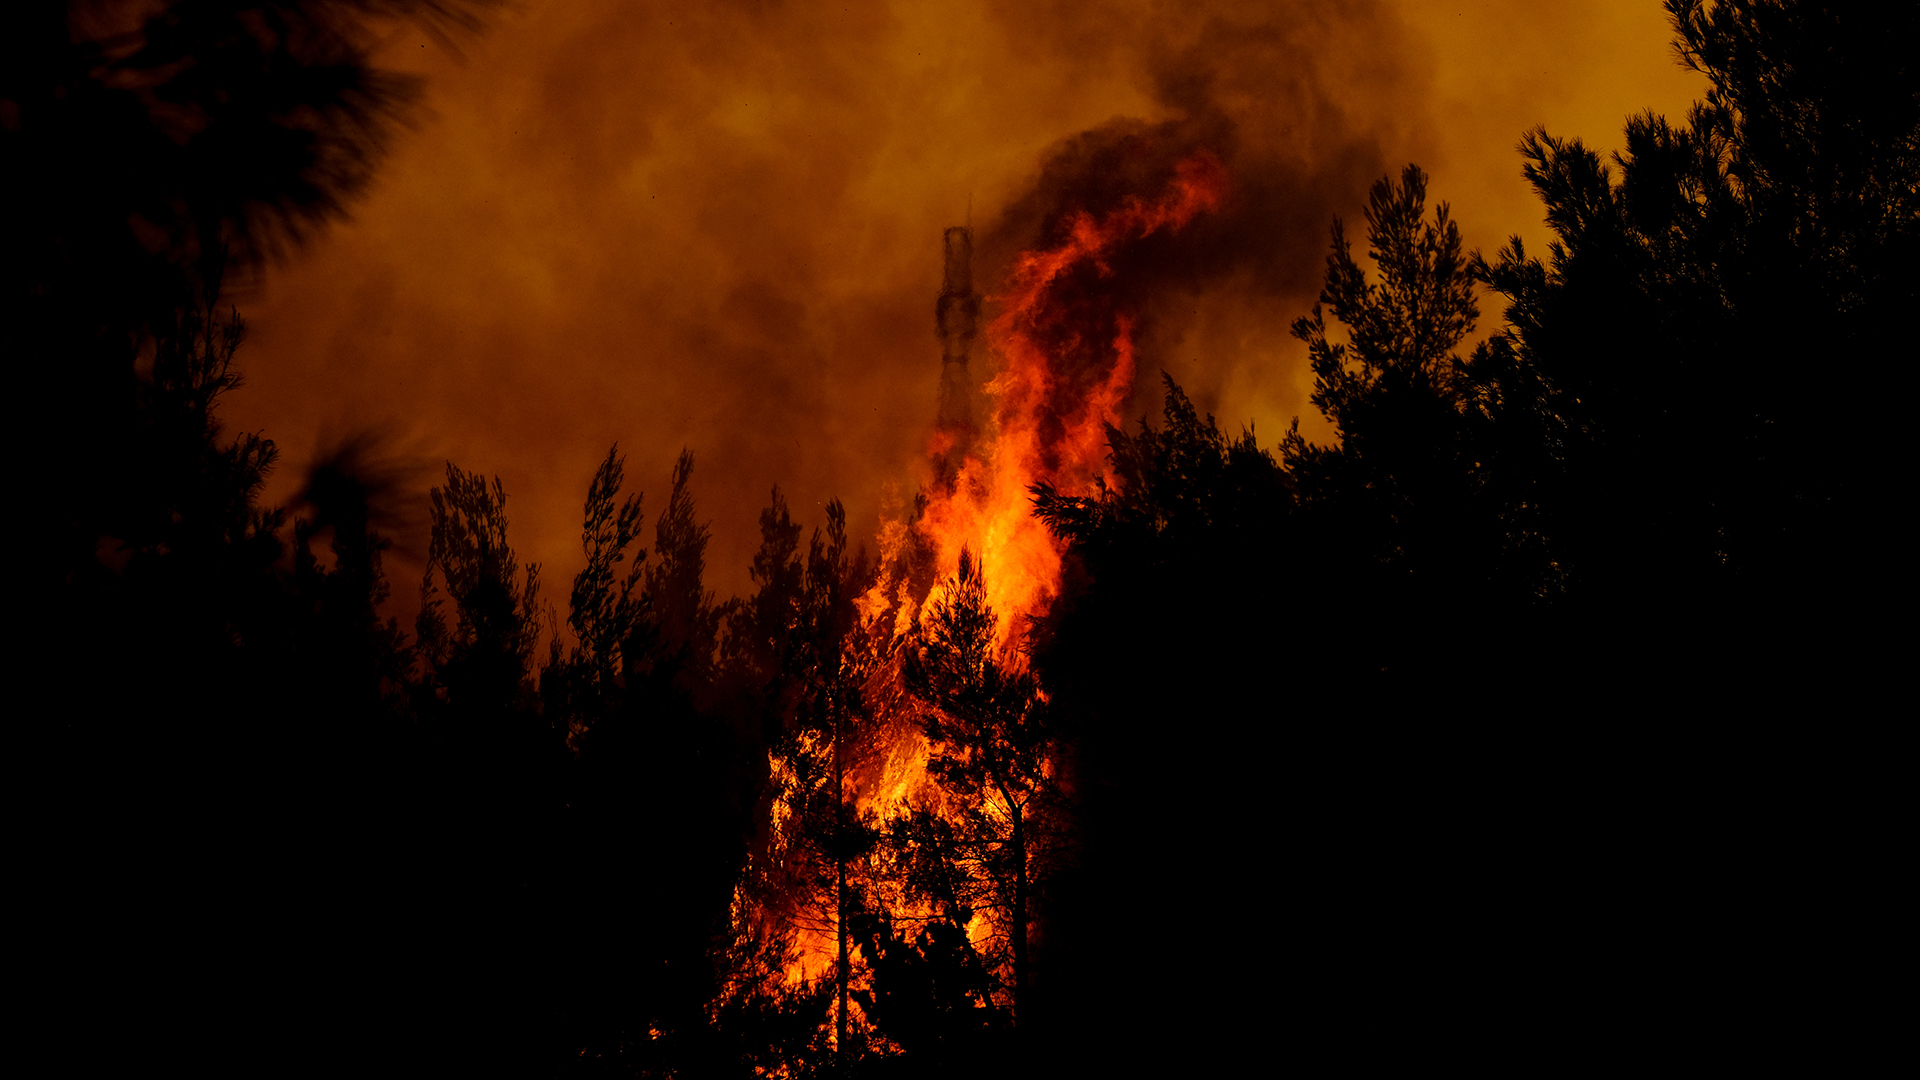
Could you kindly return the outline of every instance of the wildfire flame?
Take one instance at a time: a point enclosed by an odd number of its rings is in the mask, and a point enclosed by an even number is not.
[[[1151,201],[1130,195],[1120,207],[1098,218],[1083,210],[1072,215],[1064,241],[1053,247],[1024,253],[1015,261],[1008,292],[992,299],[1001,309],[988,328],[987,345],[1000,361],[1000,371],[984,389],[995,401],[991,440],[967,455],[951,488],[936,492],[916,528],[934,546],[941,580],[955,573],[963,547],[976,553],[982,564],[990,605],[1000,616],[998,635],[1008,663],[1020,662],[1010,644],[1013,629],[1044,613],[1060,590],[1062,544],[1031,514],[1031,487],[1043,480],[1068,493],[1088,490],[1104,463],[1106,427],[1121,422],[1119,411],[1131,393],[1134,375],[1133,314],[1112,302],[1067,302],[1059,286],[1072,275],[1088,272],[1111,278],[1110,259],[1117,250],[1160,231],[1180,229],[1198,214],[1217,208],[1226,189],[1226,169],[1212,153],[1201,152],[1180,163],[1167,190]]]
[[[1107,426],[1118,425],[1133,386],[1135,313],[1099,281],[1114,277],[1112,259],[1125,247],[1160,232],[1180,229],[1200,213],[1216,209],[1226,193],[1226,170],[1218,158],[1204,150],[1180,162],[1168,187],[1152,200],[1133,195],[1102,216],[1079,210],[1067,220],[1064,238],[1054,246],[1022,253],[1015,262],[985,339],[999,372],[984,388],[994,405],[986,438],[969,446],[949,482],[936,484],[917,516],[895,497],[877,538],[881,577],[856,603],[869,641],[901,641],[957,569],[963,548],[980,560],[990,606],[998,615],[996,638],[1005,665],[1024,664],[1016,632],[1031,617],[1043,616],[1060,591],[1063,546],[1032,513],[1031,488],[1044,481],[1067,493],[1087,493],[1104,470]],[[847,774],[845,795],[859,815],[887,816],[905,805],[946,810],[949,799],[926,772],[930,749],[903,691],[898,657],[874,671],[866,687],[875,736],[862,766]],[[797,954],[787,973],[792,981],[825,976],[835,964],[836,946],[830,925],[795,926]],[[910,566],[915,548],[932,553],[935,595],[917,595]],[[929,458],[938,462],[957,448],[955,432],[937,428],[928,441]],[[991,930],[978,913],[967,931],[977,942]]]

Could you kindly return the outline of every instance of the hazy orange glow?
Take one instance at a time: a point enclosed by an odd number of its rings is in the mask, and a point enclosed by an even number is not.
[[[1303,353],[1286,329],[1317,292],[1331,217],[1356,219],[1370,182],[1418,160],[1475,247],[1496,248],[1513,230],[1538,240],[1540,211],[1520,177],[1514,142],[1536,122],[1613,147],[1625,115],[1648,106],[1674,115],[1700,94],[1700,80],[1674,65],[1657,3],[1534,4],[1208,0],[1187,5],[958,2],[944,4],[721,2],[691,6],[526,0],[453,55],[422,35],[396,34],[379,62],[427,77],[425,108],[347,221],[238,296],[252,333],[240,357],[249,385],[225,407],[234,430],[265,431],[285,454],[268,499],[289,498],[317,444],[368,427],[389,433],[394,451],[418,459],[422,491],[448,459],[506,482],[516,550],[560,584],[580,569],[580,503],[593,468],[618,441],[654,512],[679,449],[693,449],[701,520],[714,524],[708,579],[721,597],[745,593],[758,513],[777,482],[804,521],[835,495],[846,500],[855,537],[873,535],[888,484],[912,497],[940,374],[929,314],[940,285],[940,230],[972,219],[979,290],[1001,289],[1017,254],[1053,242],[1035,227],[1055,205],[1044,170],[1053,155],[1116,121],[1184,125],[1177,156],[1208,148],[1234,176],[1234,208],[1219,210],[1220,232],[1137,303],[1133,353],[1141,374],[1124,418],[1155,410],[1161,369],[1225,425],[1278,434],[1296,414],[1316,434]],[[404,536],[388,565],[401,618],[410,619],[420,539]],[[973,367],[987,374],[986,322]]]
[[[1612,147],[1625,114],[1648,106],[1675,115],[1700,93],[1700,80],[1673,65],[1658,4],[1616,5],[1210,0],[1188,5],[965,2],[935,5],[732,2],[677,6],[586,1],[516,5],[460,58],[405,34],[387,43],[381,62],[428,76],[428,107],[351,220],[241,292],[253,336],[242,357],[250,386],[227,407],[234,428],[267,431],[287,453],[269,499],[297,491],[300,463],[325,441],[371,427],[419,464],[422,491],[445,460],[505,480],[520,557],[543,564],[550,596],[580,568],[580,504],[591,471],[616,441],[657,514],[675,454],[692,448],[700,519],[714,526],[706,579],[721,597],[746,593],[757,515],[778,483],[804,522],[837,495],[888,571],[911,545],[931,542],[943,577],[965,546],[980,554],[1004,644],[1059,591],[1060,550],[1029,512],[1034,481],[1081,493],[1104,468],[1104,429],[1155,412],[1162,369],[1230,430],[1254,421],[1268,446],[1295,416],[1318,437],[1303,349],[1286,331],[1319,290],[1331,218],[1356,219],[1371,181],[1418,160],[1474,246],[1493,248],[1518,231],[1536,248],[1543,229],[1512,146],[1535,123]],[[974,229],[974,276],[989,305],[972,366],[988,407],[951,487],[930,482],[929,464],[954,449],[953,434],[932,428],[941,357],[928,316],[940,289],[940,231],[965,220]],[[927,751],[890,666],[874,674],[875,752],[848,773],[846,794],[862,814],[941,802],[925,771]],[[877,639],[906,634],[926,599],[909,580],[885,576],[859,605]],[[398,614],[410,618],[422,541],[402,535],[388,563]],[[830,921],[800,928],[797,977],[827,974],[837,951]],[[1125,261],[1141,245],[1157,245],[1151,269]]]

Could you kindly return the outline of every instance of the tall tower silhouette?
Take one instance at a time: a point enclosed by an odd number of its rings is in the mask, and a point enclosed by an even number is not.
[[[973,291],[971,276],[971,233],[968,227],[948,227],[944,233],[944,270],[942,291],[936,303],[936,332],[942,343],[942,365],[936,428],[938,436],[934,478],[940,487],[950,487],[977,434],[972,401],[974,390],[968,362],[980,307],[980,297]]]

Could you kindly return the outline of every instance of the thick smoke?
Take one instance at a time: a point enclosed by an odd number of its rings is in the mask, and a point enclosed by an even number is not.
[[[464,468],[502,476],[512,500],[516,548],[561,582],[578,570],[580,503],[593,468],[617,441],[656,508],[680,448],[693,450],[700,517],[713,523],[712,583],[722,595],[745,590],[757,515],[777,482],[803,519],[836,494],[847,501],[854,535],[870,535],[883,493],[922,481],[943,366],[929,308],[942,287],[942,230],[972,221],[974,287],[991,301],[1015,252],[1042,243],[1074,207],[1097,211],[1130,192],[1148,192],[1185,155],[1205,149],[1226,164],[1232,187],[1222,211],[1137,248],[1113,276],[1136,315],[1144,413],[1164,367],[1230,427],[1255,419],[1265,443],[1296,413],[1313,425],[1301,355],[1285,331],[1317,291],[1331,217],[1355,216],[1369,182],[1412,159],[1425,164],[1478,245],[1533,226],[1511,144],[1528,125],[1560,122],[1538,103],[1571,100],[1594,41],[1632,40],[1651,70],[1671,67],[1661,16],[1567,15],[1546,30],[1532,7],[1502,3],[1443,18],[1417,5],[1331,3],[827,5],[769,3],[638,5],[608,1],[520,6],[455,58],[424,37],[394,39],[383,54],[391,67],[426,75],[426,108],[349,222],[267,277],[243,306],[254,334],[240,358],[250,385],[226,407],[235,427],[264,430],[286,448],[314,445],[319,430],[380,427]],[[1611,118],[1585,129],[1605,136],[1646,94],[1593,86]],[[1475,220],[1468,207],[1491,174],[1506,177],[1497,220]],[[293,460],[269,497],[291,500],[304,470]],[[417,571],[394,560],[387,567],[402,601]],[[993,361],[976,344],[970,367],[982,379]],[[1561,46],[1552,63],[1525,52],[1536,44]]]

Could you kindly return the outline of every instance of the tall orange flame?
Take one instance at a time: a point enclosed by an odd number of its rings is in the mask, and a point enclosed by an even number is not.
[[[951,488],[936,492],[918,526],[935,547],[941,578],[954,573],[963,546],[979,554],[1004,649],[1026,617],[1043,614],[1059,591],[1062,547],[1032,514],[1030,488],[1042,480],[1070,493],[1085,491],[1102,470],[1107,425],[1117,425],[1135,374],[1133,340],[1135,314],[1108,297],[1072,294],[1061,286],[1075,275],[1113,276],[1110,260],[1119,249],[1163,230],[1180,229],[1199,213],[1217,208],[1226,190],[1226,170],[1217,157],[1205,151],[1181,161],[1167,190],[1151,202],[1134,195],[1100,218],[1084,211],[1073,214],[1063,243],[1019,256],[986,338],[1002,367],[985,389],[995,401],[992,440],[965,459]]]
[[[1103,470],[1107,425],[1118,425],[1133,385],[1135,314],[1122,298],[1125,290],[1101,287],[1116,274],[1110,261],[1125,248],[1159,232],[1180,229],[1200,213],[1218,208],[1226,192],[1226,170],[1217,157],[1203,151],[1179,163],[1169,187],[1152,201],[1133,195],[1101,217],[1081,210],[1068,219],[1065,237],[1057,246],[1023,253],[1015,262],[1006,293],[991,299],[1001,310],[988,328],[987,342],[1000,370],[984,389],[994,402],[987,440],[970,446],[957,469],[933,490],[916,520],[896,498],[883,519],[878,542],[881,577],[857,603],[869,640],[900,640],[933,597],[918,596],[901,568],[911,562],[909,547],[931,548],[939,581],[955,574],[963,548],[979,557],[1005,663],[1022,664],[1017,631],[1029,617],[1043,615],[1060,590],[1063,547],[1032,513],[1031,487],[1044,481],[1067,493],[1087,492]],[[878,732],[862,766],[847,776],[845,793],[859,815],[886,817],[905,805],[945,810],[947,799],[926,771],[930,748],[904,699],[898,658],[874,672],[867,690]],[[795,925],[796,956],[787,974],[790,980],[827,977],[836,959],[832,925]],[[957,447],[956,432],[936,428],[928,445],[935,466]],[[990,931],[984,914],[977,914],[967,932],[977,940]]]

